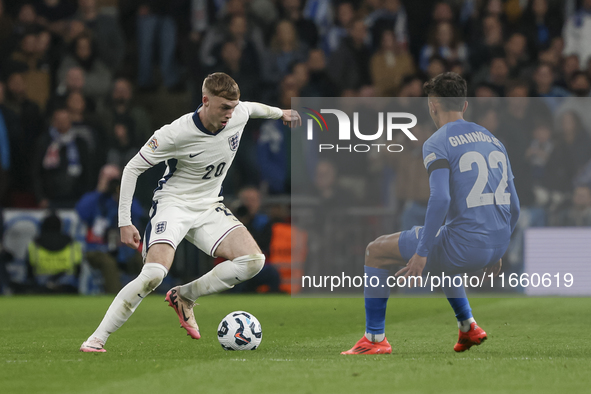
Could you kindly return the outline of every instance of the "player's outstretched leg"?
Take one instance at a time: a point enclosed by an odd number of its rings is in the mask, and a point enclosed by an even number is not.
[[[458,322],[459,334],[458,342],[454,345],[454,351],[458,352],[462,352],[475,345],[479,345],[487,339],[487,335],[485,331],[480,328],[476,323],[472,315],[470,305],[466,296],[465,290],[463,286],[456,287],[452,285],[448,286],[443,286],[443,290],[450,304],[454,310]]]
[[[124,324],[133,313],[144,297],[153,291],[162,281],[168,272],[167,268],[160,264],[156,263],[146,263],[138,277],[126,285],[117,295],[110,306],[98,328],[80,347],[80,351],[85,352],[105,352],[104,346],[109,336]]]
[[[186,329],[188,334],[195,339],[200,339],[199,329],[194,317],[192,306],[197,298],[207,295],[218,293],[232,288],[237,284],[252,278],[263,268],[265,260],[265,255],[261,253],[257,253],[238,257],[232,260],[225,261],[217,265],[210,271],[196,280],[187,284],[173,288],[167,293],[166,300],[169,301],[169,305],[174,308],[177,313],[182,327]]]
[[[260,272],[265,262],[265,256],[260,249],[246,228],[241,226],[236,228],[234,224],[230,232],[224,230],[226,234],[219,243],[212,254],[227,259],[227,260],[217,265],[210,271],[196,280],[187,284],[173,288],[166,294],[170,304],[176,311],[182,326],[192,338],[198,339],[200,337],[198,327],[194,317],[193,310],[190,305],[194,303],[199,297],[224,291],[243,281],[250,279]],[[177,307],[172,300],[176,294]]]
[[[364,290],[366,319],[366,333],[350,350],[340,353],[345,355],[356,354],[390,354],[392,349],[385,336],[385,320],[387,304],[390,293],[390,289],[386,282],[389,274],[389,269],[382,268],[399,261],[401,257],[398,250],[398,243],[399,233],[383,236],[368,245],[366,252],[364,269],[367,279]]]

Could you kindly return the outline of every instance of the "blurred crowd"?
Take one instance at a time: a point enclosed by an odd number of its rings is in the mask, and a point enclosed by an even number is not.
[[[591,225],[591,113],[588,108],[591,85],[591,0],[164,0],[0,0],[0,202],[3,207],[74,208],[87,192],[112,190],[99,183],[99,173],[106,164],[119,171],[162,122],[194,110],[201,101],[201,82],[209,72],[225,71],[240,84],[241,98],[289,108],[291,97],[421,97],[423,81],[444,71],[455,71],[467,78],[471,97],[541,97],[554,117],[553,122],[531,122],[525,105],[510,105],[504,113],[492,107],[472,115],[506,143],[518,182],[522,204],[543,209],[539,221],[560,225]],[[241,188],[254,184],[265,195],[290,193],[290,132],[278,121],[252,121],[245,134],[235,167],[229,174],[223,190],[235,197]],[[399,204],[405,207],[400,222],[411,223],[424,207],[429,189],[419,185],[415,187],[395,187]],[[402,183],[408,177],[408,160],[390,166]],[[331,163],[320,164],[307,176],[318,177]],[[403,154],[418,158],[419,144]],[[165,114],[160,113],[170,102],[181,103]],[[147,208],[150,194],[139,202]],[[507,119],[514,120],[510,129],[506,127]],[[565,107],[568,98],[577,98]]]

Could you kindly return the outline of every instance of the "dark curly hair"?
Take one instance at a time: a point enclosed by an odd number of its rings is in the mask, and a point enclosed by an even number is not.
[[[426,82],[423,86],[424,91],[427,96],[431,96],[445,98],[445,100],[441,100],[441,104],[444,110],[449,111],[462,111],[466,100],[467,92],[467,83],[465,79],[457,73],[451,72],[447,72],[436,76]]]

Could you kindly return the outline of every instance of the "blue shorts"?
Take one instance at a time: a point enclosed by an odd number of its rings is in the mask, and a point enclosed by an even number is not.
[[[449,234],[446,227],[442,226],[436,236],[435,243],[427,258],[427,263],[423,272],[425,275],[428,271],[432,274],[444,273],[451,275],[474,272],[482,269],[498,261],[503,255],[508,248],[508,244],[500,247],[489,248],[485,248],[466,245],[455,241]],[[407,261],[415,254],[417,246],[423,230],[423,226],[415,226],[410,230],[401,232],[398,243],[400,252],[403,258]]]

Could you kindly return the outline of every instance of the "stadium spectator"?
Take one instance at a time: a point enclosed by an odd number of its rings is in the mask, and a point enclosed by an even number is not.
[[[521,181],[516,183],[517,192],[520,200],[521,207],[530,206],[534,204],[533,184],[531,176],[530,167],[526,160],[526,153],[529,143],[529,137],[531,132],[533,115],[530,106],[532,102],[528,99],[529,85],[522,81],[516,81],[508,86],[507,91],[507,96],[506,107],[501,117],[502,121],[498,138],[501,140],[506,148],[513,170],[515,177]]]
[[[248,18],[243,8],[243,5],[239,5],[233,14],[227,16],[217,24],[208,30],[203,39],[200,48],[200,59],[203,63],[204,67],[209,68],[214,66],[216,61],[216,53],[222,45],[224,41],[235,41],[248,55],[261,60],[265,54],[266,50],[265,42],[262,30],[253,20]]]
[[[269,256],[272,233],[272,222],[270,217],[261,211],[261,196],[260,191],[256,188],[251,186],[241,189],[238,193],[238,200],[240,205],[234,210],[236,216],[247,228],[265,255]],[[235,286],[235,292],[254,292],[261,286],[265,287],[271,292],[279,292],[280,278],[278,271],[270,262],[267,262],[259,273],[251,279]]]
[[[385,30],[382,35],[380,47],[379,51],[374,54],[370,60],[371,72],[371,77],[376,90],[377,95],[385,97],[390,96],[394,96],[397,94],[404,77],[414,74],[415,70],[413,59],[406,48],[397,43],[393,31]]]
[[[286,20],[282,20],[277,25],[275,33],[271,39],[269,50],[266,56],[266,65],[269,69],[265,72],[266,78],[269,82],[276,82],[280,80],[289,73],[291,65],[298,62],[303,62],[307,60],[308,49],[305,43],[301,41],[297,34],[297,31],[293,22]]]
[[[398,95],[400,97],[423,97],[423,88],[422,88],[424,81],[422,78],[417,75],[406,76],[403,80],[400,91]]]
[[[88,111],[94,112],[97,107],[96,101],[94,100],[86,94],[86,79],[84,70],[80,67],[73,67],[66,71],[65,79],[58,85],[54,94],[47,105],[46,114],[52,114],[55,109],[66,106],[67,98],[71,93],[76,92],[83,94],[85,98],[86,107]]]
[[[576,55],[578,58],[581,64],[587,64],[587,62],[591,56],[591,41],[587,38],[591,36],[591,0],[582,0],[582,8],[574,15],[569,18],[566,22],[562,33],[564,38],[565,44],[564,50],[563,52],[564,56]]]
[[[481,28],[483,33],[478,38],[472,37],[469,53],[472,70],[476,71],[488,65],[494,57],[499,55],[503,50],[503,27],[501,21],[496,17],[492,15],[488,15],[483,19]]]
[[[27,256],[28,278],[35,291],[54,293],[78,293],[80,266],[82,259],[82,246],[79,242],[75,241],[68,235],[63,233],[61,228],[62,222],[53,211],[42,221],[39,234],[28,246]]]
[[[477,97],[499,97],[499,93],[496,88],[496,86],[486,83],[483,82],[476,86],[474,90],[474,96]]]
[[[80,137],[85,142],[88,147],[88,151],[93,167],[90,173],[91,178],[90,182],[95,183],[97,178],[97,173],[96,169],[100,168],[101,164],[105,162],[106,150],[106,144],[102,143],[105,130],[101,120],[94,114],[86,110],[86,98],[79,92],[72,92],[67,96],[66,105],[72,124],[72,130],[75,136]]]
[[[343,38],[338,49],[331,54],[329,59],[328,66],[331,71],[330,75],[334,84],[338,86],[341,91],[346,90],[356,90],[366,85],[372,84],[368,61],[371,57],[371,52],[366,40],[368,36],[366,26],[362,20],[356,20],[352,24],[347,37]]]
[[[329,54],[338,48],[342,39],[346,37],[351,26],[355,19],[355,9],[353,3],[349,1],[345,1],[337,4],[336,17],[336,23],[329,27],[324,39],[323,45],[322,46],[325,53]]]
[[[519,23],[522,30],[528,33],[529,39],[537,51],[548,48],[551,44],[552,40],[560,35],[561,31],[561,25],[559,16],[559,10],[550,8],[549,0],[529,0],[529,1]]]
[[[569,55],[563,59],[561,68],[562,68],[562,80],[564,87],[569,88],[568,84],[576,72],[580,71],[580,64],[578,56],[574,55]]]
[[[289,167],[290,129],[280,120],[267,120],[262,123],[256,149],[258,166],[260,169],[260,177],[265,189],[271,194],[278,194],[285,193],[289,188]],[[281,90],[280,105],[286,108],[291,106],[291,97],[298,97],[297,90],[293,90],[284,83]]]
[[[118,69],[122,62],[125,56],[125,40],[120,26],[117,20],[112,16],[99,13],[97,5],[97,0],[78,0],[78,11],[74,18],[83,22],[86,28],[90,30],[97,45],[97,53],[101,60],[109,67],[112,72]]]
[[[60,65],[58,72],[58,83],[62,84],[67,77],[67,72],[74,67],[80,67],[84,72],[85,78],[84,89],[84,93],[98,102],[106,96],[111,85],[111,73],[108,68],[99,58],[96,51],[96,46],[90,35],[86,34],[81,34],[74,40],[70,49],[70,53],[66,55]]]
[[[11,113],[4,113],[4,121],[9,130],[10,138],[9,148],[11,152],[11,195],[9,204],[17,204],[22,207],[34,205],[33,189],[31,175],[33,156],[31,144],[35,142],[43,130],[45,123],[38,106],[27,98],[25,82],[21,73],[11,73],[8,80],[4,103]]]
[[[485,83],[491,88],[493,88],[498,96],[505,96],[505,88],[509,78],[509,68],[506,59],[502,56],[496,56],[491,59],[489,66],[483,67],[479,73],[474,78],[474,83],[477,85]]]
[[[333,97],[337,95],[337,88],[332,81],[328,74],[325,53],[320,49],[314,49],[310,50],[307,62],[308,74],[308,83],[302,90],[302,96],[309,97]]]
[[[19,142],[20,127],[17,116],[8,108],[4,105],[5,97],[5,91],[4,84],[0,82],[0,207],[4,204],[8,198],[11,173],[14,169],[14,162],[20,162],[16,146],[20,146]]]
[[[16,19],[14,24],[13,35],[9,40],[13,42],[9,42],[10,48],[10,52],[15,49],[19,42],[22,38],[26,32],[33,30],[38,27],[37,20],[37,13],[32,3],[25,3],[20,6],[18,11]]]
[[[427,66],[426,73],[427,78],[432,78],[447,71],[448,69],[448,64],[446,60],[439,55],[435,55],[430,58]]]
[[[317,212],[322,218],[326,212],[338,210],[343,207],[349,206],[352,201],[351,193],[339,185],[338,180],[338,173],[335,164],[328,160],[324,159],[318,161],[315,172],[314,183],[316,195],[319,199]]]
[[[84,194],[75,207],[80,218],[87,226],[88,230],[86,236],[86,258],[92,267],[101,271],[104,281],[104,291],[109,294],[116,294],[121,288],[120,269],[129,274],[136,274],[141,271],[142,259],[138,251],[121,244],[119,237],[119,230],[117,225],[119,192],[121,173],[120,167],[110,164],[101,168],[98,184],[96,190]],[[144,213],[135,198],[132,204],[132,219],[135,225],[139,226]]]
[[[0,55],[2,59],[6,58],[6,44],[12,36],[14,29],[14,24],[12,19],[6,12],[4,5],[4,0],[0,0]]]
[[[136,155],[141,145],[136,144],[137,139],[134,132],[133,123],[121,120],[115,123],[109,135],[109,147],[107,151],[107,157],[106,161],[108,164],[115,165],[121,168],[125,166],[128,161]]]
[[[468,60],[468,49],[464,42],[460,39],[459,34],[450,22],[439,22],[436,26],[431,34],[428,44],[421,50],[419,65],[423,71],[427,71],[430,61],[434,55],[439,55],[448,62],[457,61],[465,64]]]
[[[560,197],[560,193],[568,192],[571,187],[573,174],[569,174],[566,153],[564,146],[560,144],[553,138],[552,131],[548,125],[540,124],[532,132],[532,140],[525,153],[527,161],[531,168],[531,173],[537,205],[545,206]]]
[[[558,213],[555,218],[553,225],[564,226],[591,226],[591,187],[587,186],[579,186],[574,189],[571,205]]]
[[[304,17],[302,11],[302,0],[281,0],[280,7],[280,12],[281,18],[292,22],[297,32],[297,34],[300,39],[307,47],[312,48],[318,47],[319,35],[318,30],[314,22]]]
[[[583,126],[579,116],[574,112],[565,112],[558,118],[559,136],[566,151],[566,156],[570,169],[571,177],[577,174],[591,158],[591,138]]]
[[[44,109],[50,94],[50,86],[51,78],[49,65],[45,62],[44,55],[38,51],[38,36],[36,32],[32,31],[28,31],[22,38],[20,42],[20,50],[13,53],[11,58],[15,63],[14,67],[22,70],[23,78],[25,79],[27,91],[27,96],[42,109]]]
[[[555,84],[555,79],[554,72],[551,66],[545,62],[537,66],[533,75],[534,89],[534,94],[539,97],[543,97],[545,102],[552,111],[555,111],[559,106],[562,100],[556,98],[567,97],[571,95],[567,90]]]
[[[58,23],[70,18],[75,12],[76,8],[71,2],[60,0],[43,0],[35,4],[39,22],[44,25],[50,25],[54,24],[53,30],[59,31],[60,26]]]
[[[23,133],[27,141],[34,141],[40,134],[44,125],[44,120],[39,106],[28,98],[26,81],[22,73],[18,72],[13,72],[7,78],[5,104],[18,115],[21,123]]]
[[[182,88],[179,71],[175,56],[177,44],[177,25],[174,18],[178,13],[183,12],[184,1],[168,1],[164,2],[156,0],[142,0],[137,10],[137,20],[138,70],[138,86],[142,89],[152,89],[156,86],[153,77],[153,68],[154,46],[157,45],[161,74],[164,86],[170,90],[177,90]]]
[[[82,194],[90,189],[92,163],[89,154],[89,147],[85,141],[74,133],[68,111],[64,108],[58,108],[53,114],[51,127],[40,137],[37,143],[33,164],[33,185],[39,206],[43,208],[52,207],[72,207]]]
[[[591,137],[591,110],[589,112],[588,101],[582,98],[589,97],[591,86],[589,78],[585,72],[581,71],[576,71],[572,76],[569,82],[569,90],[573,93],[573,97],[570,97],[563,100],[561,105],[557,110],[557,116],[561,116],[563,112],[572,111],[581,119],[584,126],[590,137]]]
[[[519,32],[515,32],[509,37],[504,46],[505,52],[505,56],[509,70],[509,78],[520,78],[526,67],[530,65],[530,60],[527,48],[527,37],[523,34]]]
[[[249,45],[242,47],[236,42],[232,41],[228,41],[221,44],[220,55],[215,67],[212,69],[218,72],[224,72],[231,76],[240,86],[242,95],[250,100],[257,98],[260,88],[260,63],[253,46]]]
[[[405,46],[408,45],[407,15],[401,0],[383,0],[379,5],[365,20],[365,24],[370,31],[370,38],[374,49],[378,46],[384,30],[393,30],[398,44]]]
[[[268,256],[271,239],[271,220],[269,216],[261,210],[261,194],[260,190],[253,186],[249,186],[241,189],[238,193],[238,200],[240,205],[235,209],[236,215],[241,222],[245,225],[263,252]]]
[[[133,88],[131,82],[125,78],[117,78],[114,82],[111,94],[105,101],[104,105],[98,111],[103,122],[107,130],[112,130],[117,121],[125,120],[132,121],[136,139],[133,143],[140,144],[145,143],[153,133],[150,115],[143,106],[137,104],[134,98]]]

